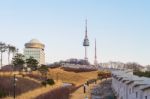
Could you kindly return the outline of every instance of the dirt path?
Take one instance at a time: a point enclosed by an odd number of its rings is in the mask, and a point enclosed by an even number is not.
[[[36,99],[34,98],[49,91],[59,87],[62,86],[62,82],[58,82],[54,85],[52,86],[43,87],[33,90],[30,91],[22,94],[16,97],[16,99]],[[3,98],[6,99],[14,99],[11,97],[5,97],[7,98]]]
[[[98,83],[99,85],[100,81],[97,81],[96,85],[95,83],[89,84],[89,86],[88,86],[85,94],[83,91],[83,86],[81,87],[73,93],[71,95],[71,99],[86,99],[90,99],[90,93],[93,87],[95,87]],[[88,98],[86,98],[86,97],[87,97]]]

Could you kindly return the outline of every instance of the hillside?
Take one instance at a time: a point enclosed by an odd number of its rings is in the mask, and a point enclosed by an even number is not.
[[[97,78],[97,71],[85,72],[77,72],[79,73],[68,71],[64,71],[64,70],[60,68],[57,68],[53,69],[49,69],[49,74],[47,75],[51,78],[52,78],[57,81],[59,80],[63,82],[72,83],[76,85],[77,86],[82,84],[86,82],[87,80]]]

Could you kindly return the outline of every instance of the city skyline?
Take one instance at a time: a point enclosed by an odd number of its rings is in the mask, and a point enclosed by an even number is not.
[[[142,1],[138,0],[128,0],[124,1],[114,0],[109,0],[105,1],[101,0],[88,0],[84,1],[78,0],[74,1],[64,0],[60,1],[44,0],[46,1],[38,0],[28,0],[24,1],[14,0],[8,0],[6,1],[0,1],[0,35],[1,41],[10,44],[14,45],[19,48],[19,52],[23,53],[24,45],[26,42],[34,38],[38,39],[45,44],[46,62],[51,63],[56,61],[63,60],[71,58],[75,58],[84,59],[84,49],[82,45],[84,37],[85,32],[85,19],[89,20],[88,21],[88,37],[90,41],[90,45],[88,49],[88,57],[90,62],[93,63],[94,59],[94,41],[96,37],[97,47],[97,61],[100,62],[114,61],[129,62],[137,62],[143,65],[147,65],[150,64],[150,52],[149,54],[150,47],[148,46],[150,41],[149,36],[150,38],[150,18],[150,6],[149,8],[150,1],[146,0]]]

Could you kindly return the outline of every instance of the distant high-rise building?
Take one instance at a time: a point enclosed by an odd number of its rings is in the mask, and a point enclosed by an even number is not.
[[[98,65],[97,58],[97,51],[96,42],[96,38],[95,41],[95,58],[94,63],[96,67]]]
[[[36,39],[34,39],[30,40],[27,44],[26,42],[24,51],[25,59],[26,59],[30,57],[33,57],[35,59],[40,63],[38,64],[45,64],[45,56],[44,49],[45,45],[40,42],[40,41]]]
[[[87,34],[87,19],[85,22],[85,37],[83,43],[84,48],[85,46],[85,60],[88,61],[87,54],[87,48],[89,45],[89,40]]]

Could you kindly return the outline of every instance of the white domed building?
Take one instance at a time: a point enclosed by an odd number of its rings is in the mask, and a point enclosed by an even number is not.
[[[37,39],[33,39],[29,41],[30,42],[25,43],[25,47],[24,52],[25,58],[28,59],[30,57],[32,57],[38,61],[40,65],[43,64],[45,64],[45,55],[44,51],[45,45],[38,40]]]

